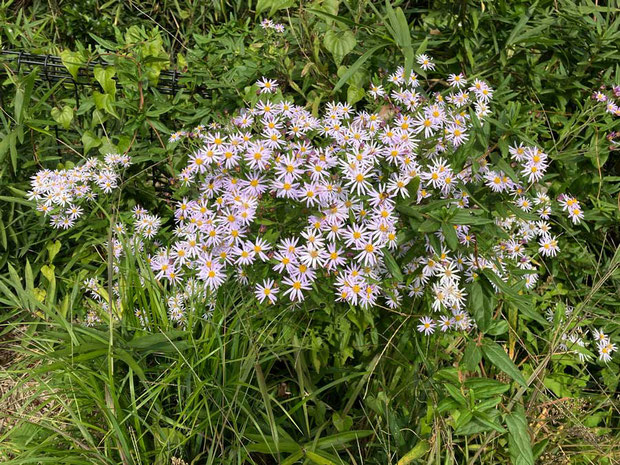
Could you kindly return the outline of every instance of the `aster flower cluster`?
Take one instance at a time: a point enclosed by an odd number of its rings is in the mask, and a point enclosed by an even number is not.
[[[620,116],[620,86],[613,86],[611,89],[611,94],[606,92],[607,87],[603,86],[599,90],[592,95],[592,99],[600,103],[605,105],[605,111],[610,114],[616,117]],[[620,137],[620,131],[610,131],[606,136],[609,142],[611,143],[610,150],[617,150],[620,145],[618,141]]]
[[[430,335],[439,323],[440,330],[467,330],[476,324],[466,311],[467,293],[463,283],[473,282],[486,269],[503,281],[523,279],[527,288],[534,287],[538,277],[533,256],[554,257],[559,251],[558,240],[547,221],[558,203],[577,224],[583,215],[576,199],[566,196],[554,201],[546,195],[544,185],[538,185],[551,161],[539,148],[516,145],[510,150],[513,158],[511,172],[490,165],[484,153],[472,154],[464,164],[455,162],[455,154],[470,138],[478,121],[489,115],[493,88],[477,78],[469,85],[465,75],[449,75],[447,91],[429,94],[415,72],[406,73],[402,66],[382,84],[372,84],[368,94],[375,99],[374,111],[357,111],[346,103],[328,103],[319,118],[293,102],[263,95],[257,104],[243,109],[219,130],[194,129],[188,145],[193,148],[179,177],[187,195],[177,204],[175,239],[150,258],[155,278],[170,282],[177,293],[170,307],[181,321],[186,298],[198,295],[208,300],[230,278],[252,287],[258,302],[273,304],[279,301],[300,303],[313,293],[333,292],[337,301],[364,307],[383,304],[398,309],[404,298],[431,297],[431,311],[441,314],[437,321],[428,315],[421,320],[419,330]],[[478,232],[470,221],[454,222],[454,241],[438,229],[410,238],[398,233],[407,226],[408,216],[399,213],[402,207],[422,207],[433,201],[466,214],[480,212],[468,188],[486,188],[488,194],[511,207],[493,219],[505,235],[490,235],[497,244],[488,250],[476,250]],[[436,65],[425,55],[416,58],[421,68],[432,71]],[[270,94],[278,83],[263,78],[262,94]],[[395,267],[399,267],[404,279],[393,279]],[[513,276],[511,269],[523,270]]]
[[[606,88],[604,87],[599,90],[592,95],[592,98],[598,102],[604,103],[606,107],[606,112],[611,114],[617,117],[620,116],[620,106],[617,101],[620,101],[620,86],[613,86],[610,93],[606,93]]]
[[[588,335],[589,331],[578,326],[569,331],[562,333],[559,350],[576,353],[581,362],[591,361],[591,352],[587,351],[588,343],[598,351],[598,359],[603,362],[608,363],[612,358],[613,353],[617,350],[617,346],[611,342],[610,336],[600,329],[592,328],[591,337],[588,341]],[[554,308],[547,309],[546,316],[548,321],[553,323],[556,319],[560,325],[567,325],[570,321],[572,315],[574,311],[574,307],[570,305],[558,305]]]
[[[35,201],[37,210],[44,214],[55,228],[68,229],[83,215],[85,205],[95,200],[100,193],[108,194],[118,187],[122,170],[131,164],[129,155],[107,154],[104,159],[90,158],[80,165],[68,169],[56,170],[43,169],[39,171],[31,178],[31,189],[28,194],[28,198]]]
[[[273,30],[278,33],[282,33],[286,30],[284,25],[279,23],[275,23],[273,20],[266,18],[260,22],[262,28],[266,30]]]

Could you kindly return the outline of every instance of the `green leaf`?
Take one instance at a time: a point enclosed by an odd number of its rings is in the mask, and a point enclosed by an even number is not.
[[[473,416],[474,420],[490,430],[494,430],[500,433],[504,433],[505,430],[500,424],[484,413],[480,411],[473,412]]]
[[[397,281],[402,282],[404,278],[400,269],[396,261],[392,255],[386,247],[383,250],[384,261],[389,272]]]
[[[13,103],[14,105],[14,113],[17,124],[22,124],[29,108],[29,104],[31,99],[35,80],[37,75],[36,71],[32,71],[27,77],[21,79],[16,86],[15,95]],[[20,142],[24,142],[21,139],[20,135]]]
[[[487,298],[486,297],[480,281],[475,281],[471,284],[470,291],[470,295],[469,306],[473,316],[481,331],[486,331],[492,319],[492,309]]]
[[[464,363],[465,367],[468,371],[474,371],[477,369],[482,357],[482,354],[479,347],[477,345],[476,341],[472,340],[467,345],[463,354],[462,362]]]
[[[517,367],[508,356],[501,346],[494,342],[486,340],[482,346],[483,355],[489,360],[489,362],[508,375],[523,387],[527,387],[527,382]]]
[[[510,385],[500,382],[500,381],[488,378],[468,378],[464,383],[467,388],[474,390],[476,399],[479,399],[492,397],[498,394],[502,394],[510,389]]]
[[[304,454],[304,450],[299,450],[291,455],[281,462],[281,465],[292,465],[296,464],[299,460],[303,458]]]
[[[119,118],[114,107],[114,103],[115,99],[113,94],[106,94],[108,93],[103,94],[97,91],[93,91],[93,97],[96,107],[100,110],[104,110],[108,113],[118,118]]]
[[[101,139],[95,135],[96,134],[92,131],[89,130],[84,132],[81,139],[84,147],[84,154],[86,154],[93,148],[100,146],[102,143]]]
[[[0,217],[0,244],[2,244],[3,249],[7,251],[8,245],[6,231],[6,227],[3,221],[1,215]]]
[[[397,465],[407,465],[411,464],[414,460],[418,459],[424,456],[430,448],[428,441],[422,440],[424,441],[420,441],[408,452],[397,462]]]
[[[353,420],[351,416],[347,415],[342,415],[338,412],[334,412],[332,416],[332,421],[338,432],[344,432],[350,430],[353,424]]]
[[[332,12],[309,8],[306,11],[321,17],[325,19],[327,24],[332,24],[332,21],[337,21],[343,24],[351,27],[355,27],[360,26],[356,22],[350,19],[343,16],[338,16]],[[321,5],[324,10],[326,9],[326,4]]]
[[[322,454],[315,452],[310,451],[306,451],[306,457],[312,461],[314,463],[318,465],[337,465],[337,463],[329,458],[322,455]]]
[[[414,62],[414,53],[411,41],[411,35],[407,19],[403,11],[400,7],[393,9],[389,0],[386,0],[386,10],[388,18],[388,28],[404,56],[404,75],[408,78],[412,70]]]
[[[116,81],[112,78],[116,75],[116,70],[113,66],[109,66],[104,68],[100,65],[96,65],[93,71],[95,78],[101,86],[105,93],[114,96],[116,92]]]
[[[527,12],[522,15],[518,23],[513,29],[506,42],[507,47],[519,41],[519,35],[526,25],[530,18],[534,12],[538,4],[538,0],[531,5]]]
[[[328,436],[320,439],[315,443],[318,448],[323,449],[328,449],[337,448],[346,444],[352,441],[356,441],[362,438],[367,437],[373,434],[373,430],[357,430],[351,431],[343,432]]]
[[[258,15],[269,8],[269,15],[273,15],[277,11],[282,9],[289,8],[295,4],[294,0],[258,0],[256,7],[256,14]]]
[[[348,103],[352,105],[356,103],[365,97],[366,93],[364,89],[357,86],[353,84],[350,84],[347,90],[347,99]]]
[[[48,259],[50,263],[51,263],[61,247],[61,242],[57,240],[53,242],[49,242],[46,246],[46,248],[48,252]]]
[[[55,266],[53,265],[43,265],[40,270],[43,275],[50,283],[55,282]]]
[[[360,69],[362,65],[380,49],[385,47],[390,44],[381,44],[370,49],[357,59],[355,63],[349,67],[345,73],[341,76],[339,80],[334,87],[333,92],[337,91]]]
[[[73,52],[67,49],[68,50],[63,50],[60,54],[61,59],[63,64],[67,69],[73,78],[73,79],[77,79],[78,72],[80,67],[85,64],[82,54],[78,52]]]
[[[419,226],[418,231],[421,232],[425,233],[434,232],[440,229],[441,225],[442,224],[437,221],[432,219],[427,219]]]
[[[339,29],[331,29],[325,34],[323,42],[325,47],[332,55],[337,66],[342,62],[343,58],[355,48],[357,42],[353,33],[348,27],[343,27]]]
[[[506,423],[509,433],[508,437],[509,441],[509,449],[511,460],[513,465],[534,465],[534,461],[528,429],[528,424],[522,407],[518,406],[515,410],[506,416]]]
[[[414,202],[416,201],[420,184],[420,180],[419,176],[415,176],[415,177],[411,179],[407,185],[407,190],[409,194],[409,199]]]
[[[481,210],[463,209],[459,209],[450,219],[450,224],[461,225],[481,225],[493,223],[494,219],[478,216],[483,213]]]
[[[56,107],[52,108],[51,113],[52,117],[57,123],[61,124],[64,129],[69,129],[71,122],[73,119],[74,113],[72,107],[66,105],[61,109]]]
[[[447,244],[450,249],[456,251],[459,245],[458,238],[456,233],[455,226],[446,222],[442,223],[442,231]]]

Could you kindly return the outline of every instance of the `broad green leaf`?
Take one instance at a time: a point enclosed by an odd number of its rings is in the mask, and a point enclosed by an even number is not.
[[[509,441],[509,449],[512,465],[534,465],[534,460],[532,451],[530,438],[528,432],[528,423],[522,407],[518,406],[515,410],[506,416],[506,423],[509,433],[508,437]]]
[[[502,394],[510,389],[510,385],[490,378],[468,378],[464,383],[467,388],[474,390],[476,399],[479,399],[492,397],[498,394]]]
[[[365,90],[353,84],[350,84],[347,90],[347,101],[352,105],[363,99],[366,94]]]
[[[481,225],[493,223],[495,221],[492,219],[479,216],[483,212],[481,210],[463,209],[459,209],[450,219],[450,224],[463,225]]]
[[[504,433],[505,429],[496,421],[490,417],[486,414],[480,411],[475,411],[473,415],[474,420],[490,430],[494,430],[500,433]]]
[[[259,15],[264,11],[269,10],[269,15],[273,15],[277,11],[283,9],[292,7],[295,3],[294,0],[258,0],[256,7],[256,14]]]
[[[331,29],[327,31],[324,37],[323,43],[325,47],[332,55],[337,66],[339,66],[345,56],[355,48],[357,41],[352,31],[349,28],[343,27],[335,29]]]
[[[527,387],[527,382],[517,367],[508,356],[501,346],[494,342],[487,340],[482,344],[482,350],[485,357],[496,367],[508,375],[523,387]]]
[[[407,465],[411,464],[414,460],[418,459],[424,456],[430,448],[429,442],[425,440],[421,440],[408,452],[397,462],[397,465]]]
[[[415,202],[417,198],[420,185],[420,180],[419,176],[415,176],[415,177],[411,179],[407,185],[407,190],[409,194],[409,199],[413,202]]]
[[[113,66],[103,67],[100,65],[96,65],[93,71],[95,78],[101,86],[105,93],[114,96],[116,92],[116,83],[113,78],[116,74],[116,70]]]
[[[489,301],[484,294],[484,290],[480,281],[475,281],[471,284],[470,291],[469,307],[476,322],[483,332],[488,328],[492,318],[492,309]]]
[[[402,282],[404,278],[401,271],[399,266],[394,258],[387,248],[384,248],[383,251],[384,260],[387,268],[390,273],[397,281]]]
[[[418,231],[420,232],[427,233],[434,232],[440,229],[441,227],[441,223],[435,220],[431,219],[427,219],[419,226]]]
[[[512,45],[518,42],[521,32],[525,27],[527,23],[535,11],[538,4],[538,0],[536,0],[530,7],[526,13],[522,14],[520,19],[516,26],[513,29],[506,42],[506,46]]]
[[[54,265],[43,265],[40,270],[41,272],[50,283],[55,280],[55,274],[54,269],[55,269]]]
[[[303,450],[299,450],[291,455],[281,462],[281,465],[293,465],[299,462],[304,456],[304,452]]]
[[[455,251],[459,248],[459,244],[458,239],[454,225],[444,222],[442,225],[442,231],[445,239],[448,246],[451,250]]]
[[[467,345],[463,354],[462,362],[464,363],[465,367],[468,371],[474,371],[477,369],[482,357],[481,351],[476,342],[472,340]]]
[[[325,19],[327,24],[332,24],[332,21],[336,21],[348,26],[353,27],[360,26],[356,22],[350,19],[343,16],[337,16],[327,11],[323,11],[319,9],[308,8],[306,11],[316,15]]]
[[[48,252],[48,259],[50,263],[51,263],[61,247],[61,241],[57,240],[53,242],[49,242],[46,246],[46,248]]]
[[[61,124],[64,129],[69,129],[71,122],[73,119],[74,113],[72,107],[66,105],[61,109],[55,107],[51,109],[51,114],[54,120],[59,124]]]
[[[119,118],[114,107],[114,103],[115,99],[113,94],[103,93],[103,94],[97,91],[93,91],[93,97],[96,107],[100,110],[104,110],[108,113],[118,118]]]
[[[80,67],[85,64],[82,54],[78,52],[74,52],[70,50],[66,49],[61,52],[60,55],[63,64],[67,69],[73,78],[73,79],[77,79],[78,72]]]
[[[99,147],[102,143],[101,139],[98,137],[96,135],[93,131],[88,130],[83,133],[81,138],[84,148],[84,153],[85,155],[93,148]]]
[[[332,421],[338,432],[344,432],[350,430],[353,424],[353,420],[351,416],[347,415],[342,415],[338,412],[334,412],[332,416]]]

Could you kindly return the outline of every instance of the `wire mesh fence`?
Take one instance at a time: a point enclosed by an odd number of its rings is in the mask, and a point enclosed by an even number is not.
[[[46,81],[51,84],[63,81],[73,84],[76,88],[80,86],[94,86],[93,70],[98,65],[111,65],[101,58],[88,62],[79,68],[75,77],[69,72],[60,56],[33,54],[25,51],[1,50],[0,55],[4,63],[8,65],[11,72],[17,74],[29,72],[38,67],[41,71],[37,77],[38,81]],[[160,72],[156,88],[161,94],[174,95],[179,91],[190,91],[180,80],[184,75],[177,70],[164,70]],[[191,92],[206,97],[208,92],[204,87],[198,86],[191,89]],[[0,68],[0,74],[8,71]],[[79,97],[76,91],[76,99]],[[118,80],[115,76],[113,79]]]
[[[72,98],[75,102],[75,117],[71,128],[63,128],[59,123],[52,126],[56,142],[54,149],[60,158],[62,151],[70,145],[68,140],[62,141],[64,135],[69,139],[75,139],[78,129],[83,127],[81,119],[83,116],[79,110],[85,98],[89,97],[93,91],[101,91],[100,86],[95,77],[95,68],[99,66],[108,67],[116,64],[100,57],[81,64],[72,74],[69,70],[61,57],[48,54],[36,54],[25,51],[11,50],[0,50],[0,106],[5,109],[5,104],[12,102],[15,92],[15,88],[4,85],[8,82],[5,78],[10,75],[20,77],[32,74],[37,86],[45,88],[45,92],[51,92],[52,101],[59,102],[67,98]],[[149,86],[153,93],[158,93],[158,101],[171,99],[180,93],[207,98],[209,93],[205,87],[191,82],[190,76],[175,69],[160,71],[155,84]],[[114,74],[115,87],[119,92],[123,92],[123,86],[118,76]],[[147,138],[151,141],[155,140],[152,126],[148,131]],[[74,149],[84,151],[78,141]],[[133,83],[138,82],[138,76]]]

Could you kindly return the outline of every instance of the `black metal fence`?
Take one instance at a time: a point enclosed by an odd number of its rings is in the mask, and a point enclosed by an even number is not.
[[[47,81],[50,85],[62,81],[72,83],[76,89],[76,100],[80,101],[77,90],[77,86],[93,86],[93,71],[96,65],[112,65],[101,59],[91,61],[79,67],[75,79],[71,74],[58,56],[34,54],[22,51],[2,50],[0,55],[5,63],[9,63],[11,71],[17,74],[31,71],[38,67],[41,71],[36,78],[41,81]],[[161,94],[174,95],[180,90],[188,90],[186,86],[178,81],[184,75],[176,70],[161,70],[156,88]],[[190,90],[206,98],[207,92],[202,86],[198,86]],[[119,88],[123,87],[117,84]]]

